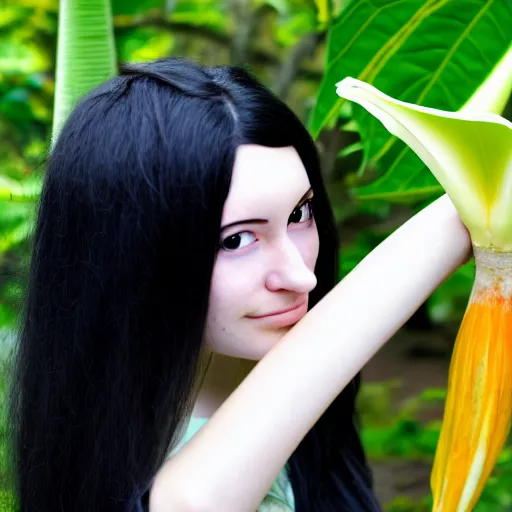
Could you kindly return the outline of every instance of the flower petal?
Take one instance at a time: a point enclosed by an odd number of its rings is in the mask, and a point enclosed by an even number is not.
[[[512,249],[512,123],[495,114],[470,111],[448,112],[403,102],[386,95],[371,85],[350,77],[337,84],[337,95],[358,103],[381,121],[388,130],[409,145],[430,169],[452,200],[462,220],[468,228],[475,246],[497,246],[505,250]]]

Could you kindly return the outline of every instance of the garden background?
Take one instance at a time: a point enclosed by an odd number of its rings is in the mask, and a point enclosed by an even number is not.
[[[341,238],[340,267],[342,277],[401,224],[444,192],[418,158],[360,107],[344,101],[335,95],[335,84],[348,75],[364,80],[397,99],[446,110],[458,110],[471,100],[484,102],[499,92],[503,98],[502,115],[512,121],[511,87],[495,79],[497,67],[512,50],[512,2],[505,0],[113,0],[61,0],[76,27],[74,35],[86,61],[91,55],[99,60],[94,72],[81,77],[79,66],[60,79],[67,95],[65,101],[56,97],[57,53],[59,16],[59,0],[16,0],[0,5],[0,494],[5,497],[9,492],[9,474],[5,454],[5,395],[9,374],[9,359],[15,339],[16,321],[29,253],[34,210],[44,173],[44,160],[49,148],[55,111],[76,101],[72,80],[90,80],[90,88],[107,78],[113,64],[104,61],[95,23],[108,20],[111,10],[114,31],[115,61],[144,61],[166,56],[185,56],[207,65],[229,64],[246,66],[297,113],[316,139]],[[359,400],[364,443],[373,468],[377,494],[386,511],[430,511],[429,476],[442,416],[450,354],[472,288],[474,265],[471,261],[443,283],[420,309],[363,370],[363,385]],[[476,512],[512,510],[512,445],[508,443],[482,496]]]

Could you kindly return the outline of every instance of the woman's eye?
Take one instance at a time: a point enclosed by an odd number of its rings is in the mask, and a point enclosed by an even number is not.
[[[245,247],[254,241],[255,237],[252,233],[248,232],[242,232],[226,237],[221,243],[221,248],[227,251],[233,251]]]
[[[229,252],[235,251],[245,247],[254,242],[256,238],[254,234],[248,231],[244,232],[241,232],[227,237],[220,242],[219,248]],[[311,198],[293,211],[288,220],[288,224],[293,223],[303,223],[313,219],[313,198]]]
[[[313,202],[312,204],[313,199],[312,198],[299,207],[296,208],[292,213],[289,218],[289,223],[300,223],[308,221],[312,219],[313,215]]]

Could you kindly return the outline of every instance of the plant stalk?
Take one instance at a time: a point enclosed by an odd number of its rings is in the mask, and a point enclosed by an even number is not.
[[[458,333],[450,366],[447,397],[441,433],[436,452],[431,479],[431,484],[434,500],[433,512],[467,512],[474,508],[502,449],[509,431],[512,409],[512,253],[473,246],[476,268],[475,280],[467,308]]]
[[[110,0],[59,0],[59,15],[56,78],[52,140],[52,148],[69,114],[79,99],[104,81],[117,74],[117,62]]]

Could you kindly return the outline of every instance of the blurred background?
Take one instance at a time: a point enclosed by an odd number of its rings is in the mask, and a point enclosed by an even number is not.
[[[184,56],[206,65],[231,64],[247,67],[298,114],[317,141],[328,191],[332,201],[341,239],[340,278],[354,268],[372,249],[410,217],[444,192],[419,159],[362,109],[335,96],[335,83],[350,75],[372,84],[391,96],[414,103],[451,111],[460,109],[488,79],[512,43],[512,3],[508,0],[103,0],[89,0],[87,9],[111,10],[106,19],[114,33],[114,61],[144,61],[166,56]],[[5,390],[8,383],[9,357],[13,346],[35,210],[59,99],[56,94],[59,34],[59,9],[77,17],[77,33],[86,52],[102,52],[101,46],[96,49],[91,17],[84,11],[84,0],[27,0],[17,0],[0,5],[0,365],[0,498],[9,494],[8,473],[5,456]],[[364,369],[360,405],[363,440],[374,471],[376,492],[386,511],[430,511],[429,477],[442,417],[451,352],[473,283],[474,265],[471,261],[444,282],[417,312]],[[477,507],[478,512],[512,510],[512,449],[508,443]],[[512,104],[510,97],[501,110],[503,116],[512,119]],[[97,83],[109,77],[98,66]]]

